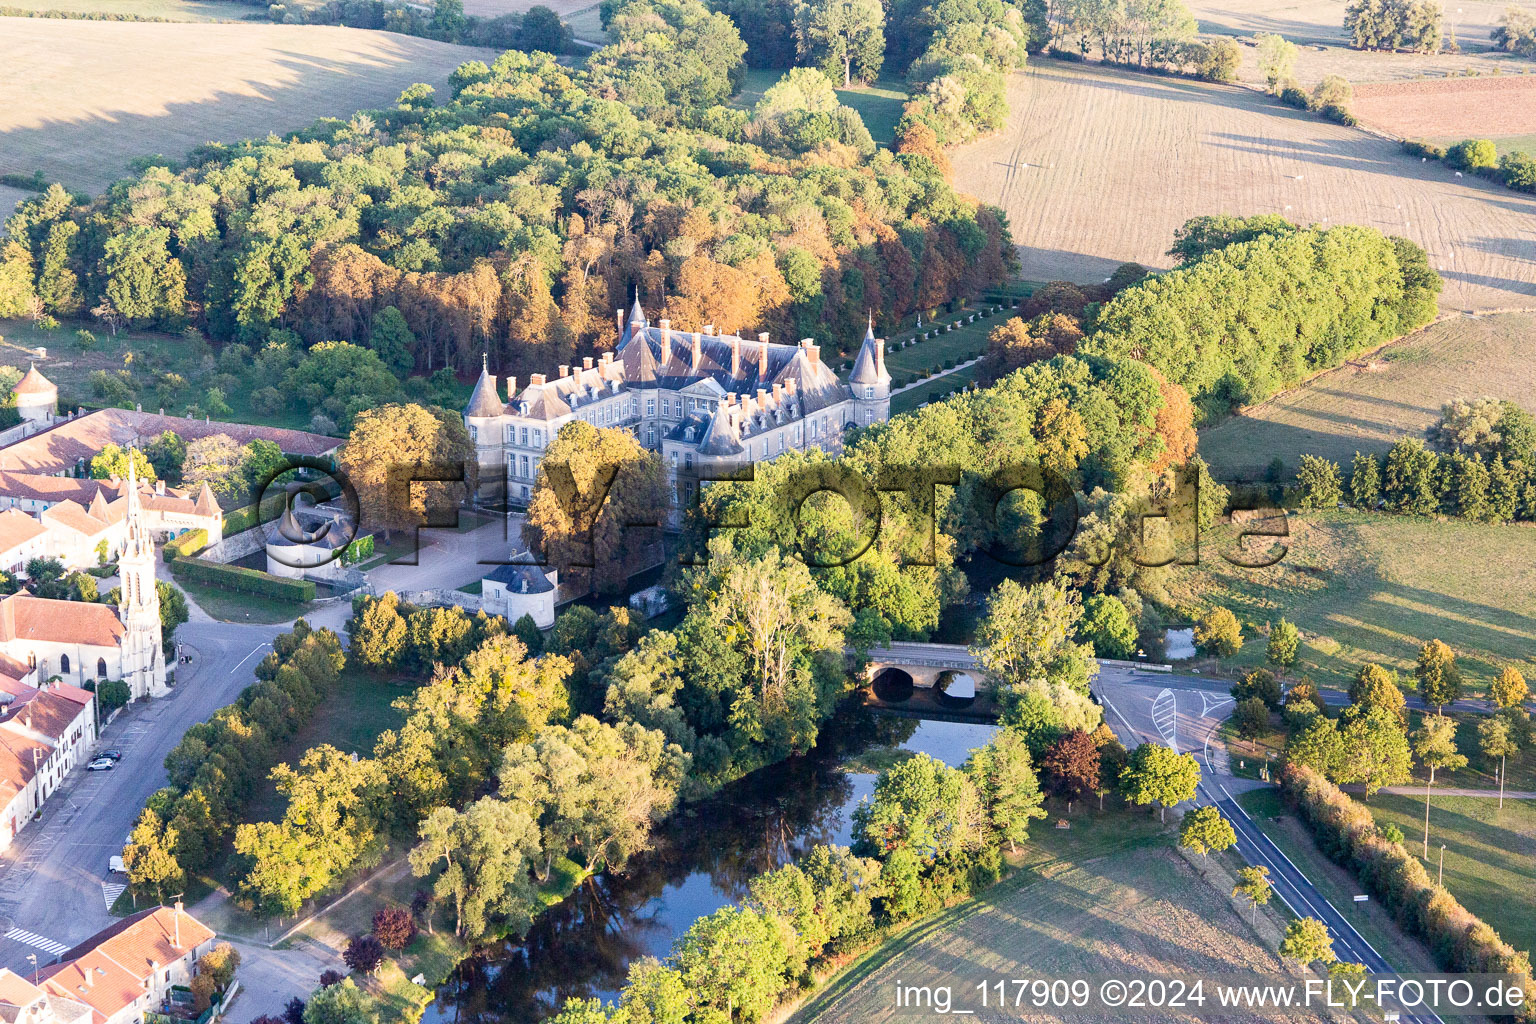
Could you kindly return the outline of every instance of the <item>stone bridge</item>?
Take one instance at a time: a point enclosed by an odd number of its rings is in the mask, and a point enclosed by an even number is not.
[[[898,707],[912,699],[914,710],[918,705],[953,711],[965,709],[987,716],[995,714],[991,700],[980,692],[981,673],[974,657],[964,645],[905,642],[893,642],[890,646],[871,649],[863,678],[877,704],[887,707]],[[927,691],[914,699],[915,690]]]

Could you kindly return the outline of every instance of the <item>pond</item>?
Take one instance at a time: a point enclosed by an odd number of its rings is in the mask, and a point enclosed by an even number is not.
[[[623,875],[602,874],[541,916],[524,940],[488,944],[460,964],[423,1015],[427,1024],[533,1022],[553,1015],[567,998],[578,997],[616,998],[632,960],[647,955],[663,957],[696,919],[744,898],[752,878],[796,858],[818,843],[850,843],[853,809],[873,791],[876,776],[860,766],[859,757],[893,747],[927,754],[956,767],[994,734],[995,726],[892,717],[860,709],[844,711],[827,724],[813,753],[763,769],[707,800],[681,809],[656,832],[654,848],[631,862]]]

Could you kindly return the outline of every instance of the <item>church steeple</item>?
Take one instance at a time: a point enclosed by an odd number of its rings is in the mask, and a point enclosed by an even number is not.
[[[121,648],[121,676],[133,698],[163,695],[167,690],[165,665],[161,650],[162,633],[158,592],[156,582],[154,540],[144,515],[134,461],[138,451],[130,448],[125,521],[125,542],[117,564],[120,581],[118,611],[125,630]]]

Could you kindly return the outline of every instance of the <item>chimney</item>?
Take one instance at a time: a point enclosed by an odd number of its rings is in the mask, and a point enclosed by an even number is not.
[[[664,318],[659,321],[661,340],[660,363],[663,368],[667,366],[671,357],[671,337],[670,320]]]
[[[760,344],[758,374],[760,379],[766,379],[769,371],[768,364],[768,353],[769,351],[766,333],[759,335]]]
[[[774,400],[775,404],[779,404],[783,401],[784,390],[782,384],[776,382],[772,386]]]
[[[546,384],[547,380],[546,376],[543,374],[530,374],[530,387],[540,387]]]
[[[601,363],[603,366],[607,366],[611,364],[613,360],[613,351],[604,351],[601,356]]]
[[[583,358],[583,370],[591,370],[593,367],[593,357],[588,356]]]
[[[510,401],[516,397],[517,391],[517,377],[512,376],[506,378],[507,385],[508,399]]]
[[[886,348],[885,339],[877,339],[876,348],[876,369],[878,374],[885,375],[885,352]]]
[[[560,364],[558,368],[558,374],[561,379],[568,377],[570,368],[568,364]]]
[[[759,410],[766,409],[766,397],[768,392],[766,387],[758,386],[756,390],[757,400]]]
[[[714,336],[715,330],[713,324],[707,324],[702,328],[704,336]]]
[[[819,346],[807,343],[805,348],[809,362],[813,368],[819,366]]]
[[[795,378],[791,377],[786,380],[784,385],[787,393],[791,398],[796,394],[797,388],[797,383]]]
[[[699,371],[702,361],[701,334],[695,330],[692,335],[691,371],[696,375]]]
[[[731,377],[734,379],[741,375],[740,356],[740,337],[733,337],[730,339],[731,353]]]
[[[179,952],[181,948],[180,937],[180,920],[183,904],[179,897],[175,904],[174,920],[175,922],[175,948]]]
[[[624,311],[621,309],[616,309],[616,314],[617,328],[620,335],[622,336],[625,327],[624,320]]]

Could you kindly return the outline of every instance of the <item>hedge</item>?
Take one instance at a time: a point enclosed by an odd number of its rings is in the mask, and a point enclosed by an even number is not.
[[[177,559],[194,555],[208,545],[208,535],[206,529],[196,528],[184,532],[179,536],[166,541],[162,549],[163,560],[169,564]]]
[[[239,566],[227,565],[200,558],[175,558],[170,564],[173,575],[227,589],[299,604],[314,600],[317,586],[311,581],[286,579],[264,572]]]
[[[1425,939],[1443,970],[1456,972],[1524,974],[1527,996],[1519,1019],[1536,1022],[1536,984],[1532,984],[1530,956],[1502,940],[1492,927],[1466,909],[1448,891],[1433,881],[1426,867],[1400,844],[1382,837],[1369,810],[1310,768],[1289,763],[1281,774],[1281,793],[1311,828],[1319,847],[1332,859],[1352,870],[1361,883],[1373,893],[1404,929]]]
[[[226,538],[275,519],[280,515],[287,498],[283,492],[274,492],[262,499],[259,511],[256,503],[249,504],[225,513],[223,535]],[[334,498],[341,494],[341,488],[333,479],[325,483],[325,492],[328,498]]]

